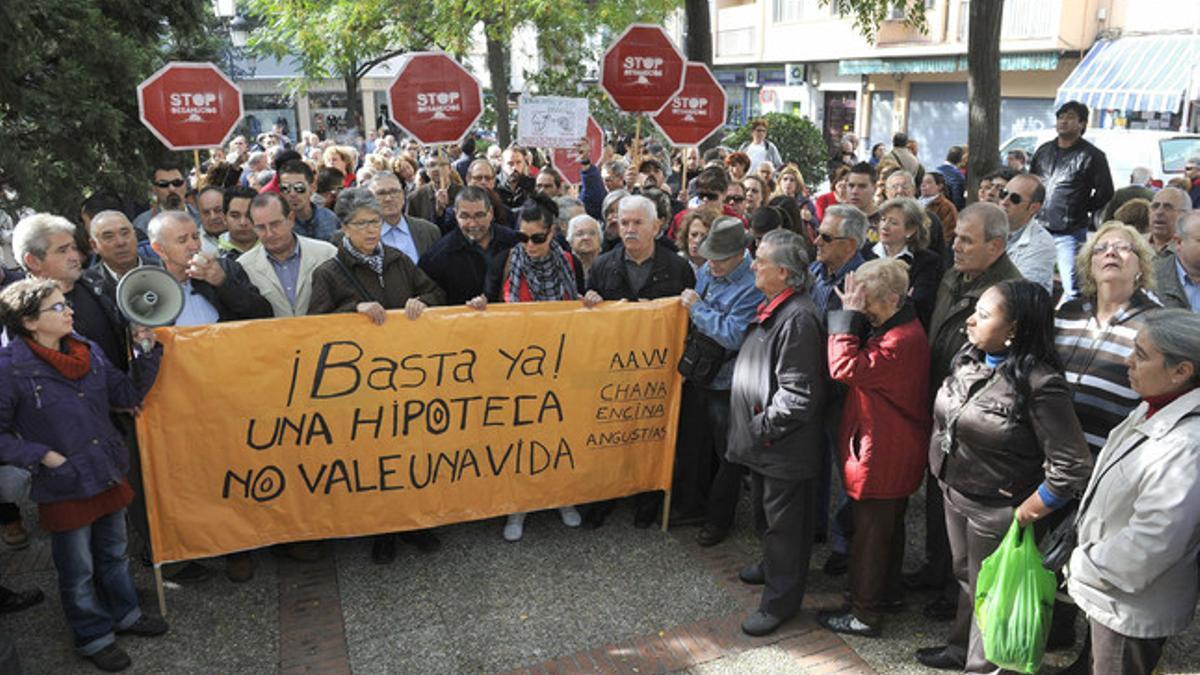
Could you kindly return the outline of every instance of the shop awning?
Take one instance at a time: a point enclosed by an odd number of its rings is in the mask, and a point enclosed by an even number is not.
[[[1173,113],[1179,111],[1189,84],[1192,67],[1200,61],[1200,35],[1166,35],[1129,36],[1111,40],[1099,40],[1058,90],[1056,105],[1071,100],[1078,100],[1093,109]]]
[[[838,75],[904,74],[933,73],[950,73],[969,70],[966,55],[952,55],[940,57],[884,59],[880,58],[862,59],[846,59],[839,61]],[[1059,58],[1058,53],[1049,52],[1043,53],[1015,54],[1003,55],[1000,60],[1001,71],[1024,71],[1043,70],[1052,71],[1058,68]]]

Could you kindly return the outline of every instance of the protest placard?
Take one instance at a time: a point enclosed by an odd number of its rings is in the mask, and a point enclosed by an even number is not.
[[[588,103],[586,98],[522,96],[518,116],[518,143],[526,147],[563,148],[575,146],[587,134]]]

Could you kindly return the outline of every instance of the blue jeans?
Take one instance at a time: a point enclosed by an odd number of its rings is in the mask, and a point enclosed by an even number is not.
[[[1068,233],[1053,235],[1055,242],[1057,257],[1057,267],[1063,289],[1063,292],[1060,303],[1078,297],[1079,291],[1075,268],[1075,261],[1078,250],[1087,237],[1087,228],[1080,228]]]
[[[125,629],[142,617],[126,554],[127,543],[124,508],[81,528],[52,535],[52,557],[57,571],[61,601],[79,653],[86,656],[96,653],[115,641],[115,631]]]

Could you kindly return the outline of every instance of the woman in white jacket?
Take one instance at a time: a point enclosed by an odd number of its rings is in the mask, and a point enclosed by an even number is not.
[[[1081,503],[1077,522],[1078,542],[1068,565],[1068,592],[1086,614],[1091,628],[1091,673],[1150,674],[1155,668],[1167,638],[1185,631],[1193,618],[1198,596],[1197,556],[1200,544],[1200,315],[1182,310],[1161,310],[1148,314],[1128,360],[1130,383],[1143,402],[1108,435]]]

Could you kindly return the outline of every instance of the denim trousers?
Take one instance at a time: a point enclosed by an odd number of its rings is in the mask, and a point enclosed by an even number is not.
[[[115,641],[115,631],[124,629],[135,623],[141,615],[126,553],[127,545],[125,508],[97,519],[89,525],[71,531],[52,533],[52,558],[57,571],[61,601],[79,653],[86,656],[96,653]]]
[[[1075,265],[1076,256],[1087,236],[1088,230],[1083,227],[1070,232],[1053,235],[1056,249],[1056,263],[1063,290],[1062,302],[1076,298],[1079,293],[1078,280],[1076,276]]]

